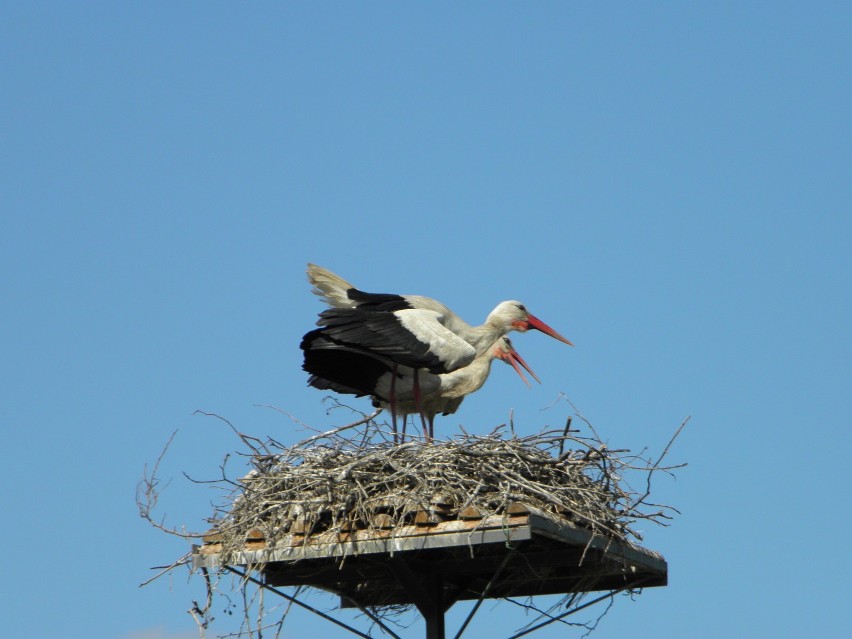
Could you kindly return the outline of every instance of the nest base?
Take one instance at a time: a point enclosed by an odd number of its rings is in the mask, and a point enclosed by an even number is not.
[[[340,595],[342,606],[368,608],[387,606],[414,605],[423,612],[439,609],[442,613],[458,600],[529,596],[666,586],[668,566],[661,555],[627,542],[612,540],[573,524],[565,518],[531,508],[515,508],[513,515],[491,516],[476,520],[455,520],[427,526],[401,526],[385,530],[358,531],[350,534],[323,534],[278,540],[271,548],[261,538],[247,543],[244,550],[228,557],[228,564],[262,572],[265,583],[274,586],[310,586]],[[192,561],[196,567],[221,567],[216,539],[213,535],[204,546],[196,547]]]

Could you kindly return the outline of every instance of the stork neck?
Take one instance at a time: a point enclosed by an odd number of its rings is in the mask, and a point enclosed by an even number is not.
[[[487,322],[477,327],[472,327],[469,332],[462,337],[476,349],[477,358],[482,356],[485,353],[502,337],[508,333],[503,326],[498,325],[494,323]]]
[[[494,357],[493,353],[488,352],[476,358],[469,366],[440,376],[441,380],[441,397],[446,398],[463,397],[478,390],[487,380]]]

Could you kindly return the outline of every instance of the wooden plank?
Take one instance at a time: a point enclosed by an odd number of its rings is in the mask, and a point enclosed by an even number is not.
[[[371,526],[376,529],[383,530],[393,529],[396,524],[392,516],[386,513],[378,513],[371,518]]]
[[[432,506],[446,510],[451,510],[455,508],[455,501],[450,495],[443,493],[437,493],[432,496],[430,502]]]
[[[416,513],[414,520],[414,524],[417,526],[435,526],[443,521],[442,517],[436,512],[432,510],[421,510]]]
[[[339,567],[345,558],[345,565],[355,567],[362,557],[374,561],[385,554],[384,561],[393,560],[397,553],[463,550],[462,558],[446,556],[448,561],[458,565],[457,571],[468,572],[461,567],[469,563],[469,570],[476,573],[478,562],[473,561],[475,547],[490,544],[495,548],[522,542],[538,544],[528,556],[543,576],[554,573],[544,581],[554,581],[538,592],[559,592],[559,588],[568,588],[572,581],[590,570],[602,570],[599,584],[605,584],[603,575],[610,575],[606,584],[642,577],[650,578],[648,585],[665,585],[667,578],[667,563],[658,553],[624,542],[614,541],[572,524],[559,516],[526,506],[513,508],[512,516],[489,516],[479,520],[454,520],[426,526],[416,524],[380,530],[360,530],[347,533],[325,533],[306,536],[289,534],[276,541],[276,547],[270,550],[262,540],[252,541],[230,561],[235,565],[264,564],[268,562],[280,562],[278,572],[283,575],[294,562],[308,560],[329,562],[329,570],[340,578]],[[193,567],[214,567],[219,565],[218,553],[223,549],[221,543],[207,543],[193,553]],[[548,572],[557,556],[563,556],[562,562],[574,558],[573,569],[566,565],[566,574]],[[530,585],[523,588],[533,593],[539,587]],[[436,568],[443,563],[436,558],[431,560]],[[526,509],[529,515],[513,514]],[[484,556],[482,560],[486,565],[490,560]],[[560,546],[546,546],[555,542]]]
[[[341,533],[347,533],[366,528],[365,524],[361,521],[353,517],[348,517],[340,523],[339,529]]]
[[[211,529],[201,537],[205,544],[221,543],[223,540],[223,536],[222,532],[216,529]],[[245,537],[246,541],[261,541],[265,539],[265,534],[259,529],[255,528],[248,531]]]
[[[386,520],[381,522],[382,528],[356,530],[343,534],[335,532],[325,532],[306,535],[307,524],[302,518],[293,524],[288,534],[276,539],[275,547],[300,547],[304,545],[320,548],[324,546],[337,546],[343,538],[350,543],[357,544],[376,540],[383,541],[390,539],[420,538],[427,535],[468,534],[479,530],[504,529],[508,527],[517,527],[527,525],[526,517],[516,517],[508,518],[498,515],[492,515],[478,520],[452,520],[437,523],[431,526],[414,525],[383,527],[390,523]],[[204,555],[210,556],[218,552],[212,549],[215,544],[209,544],[202,547]]]
[[[212,528],[202,535],[202,539],[204,543],[216,543],[222,541],[222,533],[218,529]]]
[[[477,507],[473,506],[467,506],[459,512],[459,519],[466,521],[473,520],[480,520],[485,517],[485,513]]]
[[[506,510],[506,514],[510,516],[522,516],[530,514],[530,507],[520,502],[513,502],[509,504]]]
[[[446,548],[455,546],[468,547],[490,543],[508,543],[530,539],[529,527],[523,522],[508,524],[505,517],[493,516],[484,520],[467,522],[457,521],[444,522],[434,527],[409,526],[383,531],[364,530],[351,533],[348,541],[340,543],[337,533],[305,537],[302,546],[296,546],[297,536],[280,540],[273,549],[266,548],[236,553],[230,563],[234,565],[261,564],[278,561],[297,561],[305,559],[354,557],[368,555],[414,551],[436,548]],[[220,565],[217,554],[204,551],[202,546],[202,551],[193,556],[193,567],[216,567]]]

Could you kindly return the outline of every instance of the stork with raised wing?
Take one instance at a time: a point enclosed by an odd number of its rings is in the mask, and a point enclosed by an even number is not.
[[[468,365],[478,356],[483,354],[500,338],[515,330],[523,332],[533,328],[569,345],[573,344],[527,310],[523,304],[514,300],[500,302],[480,326],[471,326],[442,303],[424,296],[366,293],[356,288],[333,272],[310,263],[306,273],[315,293],[331,307],[321,313],[318,325],[329,328],[335,340],[353,347],[373,352],[400,364],[416,369],[424,368],[434,374],[443,374]]]
[[[396,439],[396,414],[403,415],[403,430],[408,415],[420,413],[423,424],[424,437],[428,442],[434,437],[434,419],[437,414],[449,415],[455,413],[466,396],[481,388],[489,376],[492,360],[498,358],[513,366],[518,375],[529,385],[520,367],[526,369],[534,379],[538,378],[505,337],[498,338],[492,346],[468,365],[447,373],[435,374],[426,370],[409,367],[372,352],[350,347],[336,341],[323,327],[305,334],[301,344],[304,355],[303,369],[311,374],[309,384],[315,388],[360,396],[371,395],[375,407],[390,408],[393,416],[394,438]]]

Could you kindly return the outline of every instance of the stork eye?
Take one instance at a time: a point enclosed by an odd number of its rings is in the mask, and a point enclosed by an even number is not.
[[[527,312],[525,306],[522,304],[517,304],[517,308],[521,311],[523,312]]]

